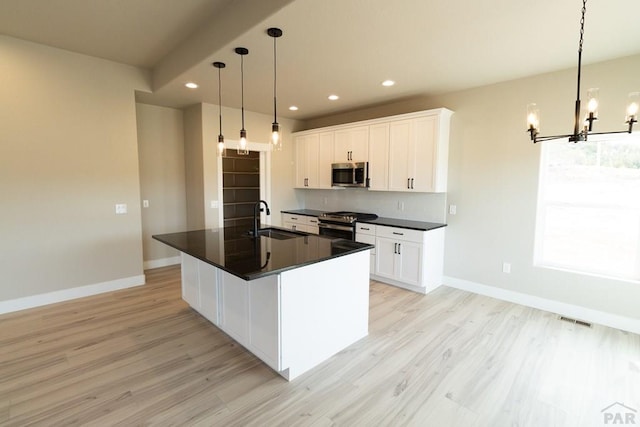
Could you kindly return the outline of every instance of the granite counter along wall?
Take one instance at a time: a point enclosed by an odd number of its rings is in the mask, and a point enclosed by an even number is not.
[[[304,202],[304,208],[325,211],[352,210],[358,212],[371,212],[383,217],[417,220],[421,221],[443,223],[447,222],[446,210],[447,198],[447,193],[414,193],[370,191],[366,189],[352,188],[347,189],[325,190],[307,190],[301,189],[296,191]],[[397,209],[400,203],[403,209]]]

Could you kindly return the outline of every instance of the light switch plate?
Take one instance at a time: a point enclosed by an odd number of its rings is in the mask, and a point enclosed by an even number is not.
[[[149,206],[149,200],[143,200],[143,208],[148,208]]]
[[[456,215],[457,211],[457,206],[452,204],[449,208],[449,214],[452,215]]]
[[[127,212],[127,205],[125,204],[116,204],[115,207],[115,213],[118,214],[126,214]]]
[[[219,204],[217,200],[211,200],[210,205],[211,208],[215,209],[219,207]]]

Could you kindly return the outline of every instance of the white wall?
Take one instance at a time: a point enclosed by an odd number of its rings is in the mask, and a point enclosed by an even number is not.
[[[571,69],[434,97],[421,97],[410,100],[306,122],[306,129],[432,108],[445,107],[453,110],[450,142],[448,203],[457,205],[458,215],[447,217],[445,265],[445,273],[450,279],[476,285],[484,285],[501,292],[505,291],[584,308],[578,313],[593,318],[595,312],[635,319],[637,327],[640,316],[640,284],[540,268],[533,266],[533,255],[540,147],[529,142],[525,120],[526,104],[536,101],[541,110],[542,134],[568,133],[572,131],[575,95],[576,69]],[[640,90],[640,55],[583,67],[583,88],[600,87],[600,119],[595,125],[597,131],[624,130],[624,111],[628,92]],[[501,273],[503,260],[512,263],[512,274]],[[392,206],[396,195],[389,193],[385,204]],[[305,190],[307,200],[315,200],[310,190]]]
[[[178,256],[179,252],[153,239],[151,235],[187,230],[184,145],[183,110],[142,104],[136,104],[141,200],[149,200],[149,207],[142,210],[143,258],[145,262],[145,268],[171,263],[173,258]]]
[[[149,90],[148,75],[139,69],[7,37],[0,36],[2,63],[0,70],[0,196],[3,202],[0,211],[0,270],[2,274],[0,302],[84,286],[114,282],[143,282],[138,161],[134,89]],[[115,203],[127,203],[128,215],[115,215]]]
[[[445,213],[447,193],[426,193],[418,194],[398,192],[391,192],[369,191],[365,189],[347,188],[346,189],[324,190],[296,190],[303,198],[305,208],[325,211],[352,210],[357,212],[374,213],[381,217],[397,218],[440,223],[446,223],[446,217]]]

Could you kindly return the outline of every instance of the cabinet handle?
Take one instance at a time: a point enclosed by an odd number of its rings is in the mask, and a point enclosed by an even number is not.
[[[414,189],[414,178],[411,178],[411,189]]]
[[[400,243],[396,244],[398,245],[397,250],[397,254],[401,254],[401,245]]]
[[[410,189],[410,178],[408,178],[407,181],[407,189]]]
[[[365,230],[369,231],[371,229],[369,228],[361,227],[361,230]]]
[[[296,217],[291,217],[291,220],[296,220],[297,222],[298,218]]]
[[[397,254],[398,253],[397,250],[398,243],[394,243],[394,254]]]
[[[296,230],[296,225],[292,225],[292,230]]]
[[[404,233],[396,232],[392,232],[392,234],[396,235],[400,235],[400,236],[404,235]]]

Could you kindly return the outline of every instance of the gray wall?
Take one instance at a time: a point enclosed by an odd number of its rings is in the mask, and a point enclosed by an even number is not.
[[[143,273],[137,138],[134,89],[149,90],[148,76],[139,69],[7,37],[0,36],[2,63],[0,74],[0,191],[2,202],[0,213],[0,270],[2,274],[0,301],[123,279],[139,278]],[[115,215],[116,203],[128,204],[128,215]]]
[[[141,200],[149,200],[149,207],[142,210],[143,257],[146,268],[153,267],[152,261],[157,261],[178,256],[179,252],[151,238],[152,234],[159,234],[186,230],[186,201],[183,110],[142,104],[136,104]]]
[[[434,97],[424,97],[305,122],[306,129],[433,108],[445,107],[454,111],[450,139],[448,204],[457,204],[457,215],[447,217],[445,264],[445,274],[453,278],[631,318],[640,320],[640,285],[633,283],[542,268],[533,267],[533,257],[540,147],[529,142],[525,118],[526,104],[536,101],[541,111],[541,126],[543,135],[572,132],[575,95],[576,69],[571,69]],[[600,118],[595,125],[597,131],[624,129],[624,112],[628,92],[639,89],[640,55],[583,67],[583,88],[600,87]],[[401,195],[389,193],[381,198],[375,194],[358,196],[367,209],[380,205],[385,213]],[[434,202],[426,195],[409,213],[417,217],[425,210],[430,211]],[[305,203],[318,207],[318,196],[311,190],[300,190],[305,196]],[[512,263],[512,274],[502,274],[502,261]],[[335,195],[338,204],[349,200],[347,191]]]

